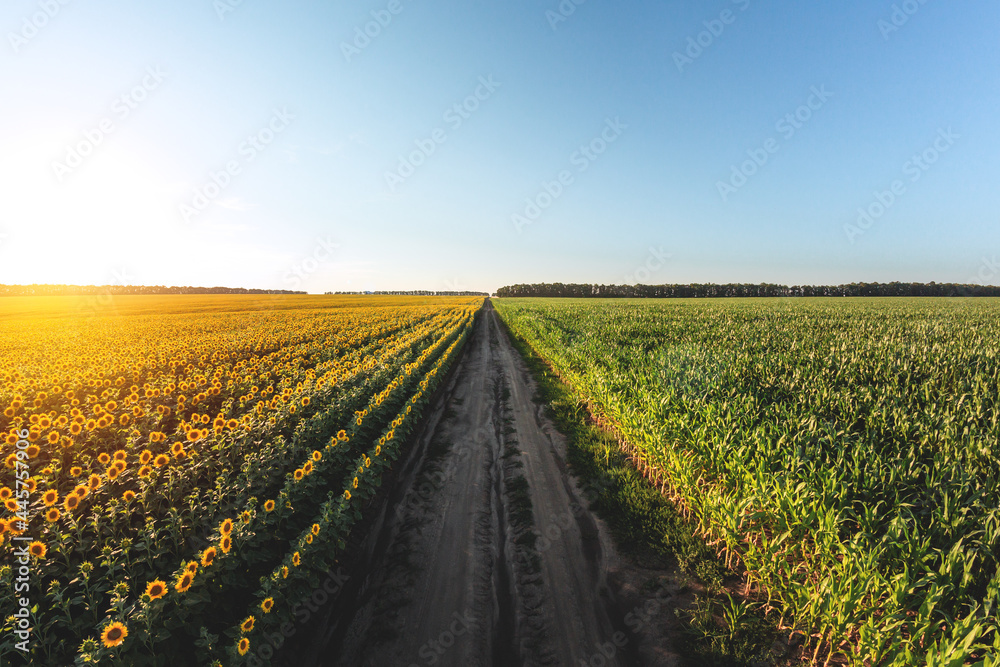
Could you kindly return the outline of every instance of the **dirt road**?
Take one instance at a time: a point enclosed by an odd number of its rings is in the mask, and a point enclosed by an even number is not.
[[[326,619],[309,655],[298,665],[434,666],[645,665],[633,628],[625,627],[628,617],[605,576],[618,567],[618,558],[605,530],[590,512],[565,463],[565,444],[533,400],[534,388],[525,365],[509,341],[489,303],[477,321],[462,358],[414,446],[410,461],[402,462],[396,483],[367,541],[362,565]]]

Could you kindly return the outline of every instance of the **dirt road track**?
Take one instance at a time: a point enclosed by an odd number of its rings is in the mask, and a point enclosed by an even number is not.
[[[491,305],[487,303],[456,369],[415,444],[411,460],[402,462],[396,483],[369,536],[362,571],[352,573],[352,585],[323,622],[310,654],[298,665],[433,666],[640,665],[650,663],[639,655],[641,642],[626,625],[624,607],[613,594],[607,575],[621,565],[606,531],[586,508],[587,503],[566,468],[565,444],[534,400],[534,388],[526,367],[505,334]]]

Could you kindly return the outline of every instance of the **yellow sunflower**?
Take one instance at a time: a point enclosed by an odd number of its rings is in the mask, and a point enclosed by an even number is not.
[[[166,583],[160,580],[155,580],[147,585],[145,592],[153,601],[164,597],[167,592],[167,587]]]
[[[186,571],[177,578],[174,588],[178,592],[183,593],[189,590],[193,582],[194,576],[191,572]]]
[[[113,648],[121,645],[124,641],[128,634],[127,626],[119,622],[113,622],[104,628],[101,637],[102,644],[107,648]]]

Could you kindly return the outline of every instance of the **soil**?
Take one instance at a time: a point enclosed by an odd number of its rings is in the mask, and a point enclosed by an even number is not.
[[[693,591],[675,570],[640,566],[619,555],[604,524],[588,508],[588,502],[566,465],[566,443],[535,400],[535,384],[488,301],[458,362],[415,441],[409,459],[399,463],[396,475],[369,523],[370,530],[347,551],[355,557],[343,563],[348,580],[340,594],[316,618],[281,664],[307,666],[502,667],[546,665],[587,666],[680,665],[670,646],[680,627],[673,610],[689,604]]]

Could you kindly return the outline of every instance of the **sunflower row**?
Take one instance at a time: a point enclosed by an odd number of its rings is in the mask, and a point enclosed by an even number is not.
[[[313,450],[305,463],[286,475],[284,487],[276,493],[277,500],[269,500],[253,508],[253,501],[240,514],[240,525],[246,529],[246,534],[266,539],[270,536],[263,525],[265,516],[269,524],[278,523],[294,513],[294,503],[308,495],[308,490],[299,491],[299,482],[312,474],[320,481],[325,480],[330,471],[337,472],[342,466],[342,462],[349,454],[348,445],[356,434],[363,432],[364,419],[370,411],[381,405],[401,384],[409,376],[418,370],[426,362],[427,358],[437,352],[452,331],[445,330],[441,338],[421,353],[414,363],[400,364],[405,367],[385,388],[370,398],[366,409],[354,411],[353,423],[349,425],[350,433],[342,429],[333,437],[323,450]],[[218,541],[220,550],[226,555],[231,549],[232,519],[227,519],[219,523],[218,533],[212,539]],[[296,447],[294,443],[288,447],[282,448],[277,455],[286,459],[289,453],[313,446]],[[274,467],[275,461],[260,461],[263,466]],[[251,517],[257,517],[259,525],[251,524]],[[316,436],[321,439],[327,439],[327,433],[321,433]],[[211,555],[217,553],[214,547],[209,547]],[[254,544],[246,543],[244,548],[252,548]],[[174,576],[183,576],[184,567],[181,573]],[[401,365],[396,363],[390,369]],[[314,442],[313,438],[308,438],[310,443]]]
[[[226,635],[235,640],[226,650],[226,664],[243,665],[249,653],[254,665],[267,665],[277,647],[261,640],[255,650],[250,636],[263,636],[267,629],[276,629],[291,618],[294,601],[315,590],[315,575],[328,571],[334,565],[337,554],[343,550],[347,536],[362,517],[361,509],[366,501],[377,493],[382,481],[382,473],[390,468],[400,455],[403,445],[416,429],[434,391],[456,357],[468,334],[468,328],[452,342],[431,369],[417,385],[417,390],[366,452],[361,453],[355,461],[356,466],[346,477],[341,494],[331,493],[312,522],[299,535],[281,564],[263,582],[246,617]],[[277,604],[280,613],[271,614]],[[221,665],[221,659],[214,664]]]

